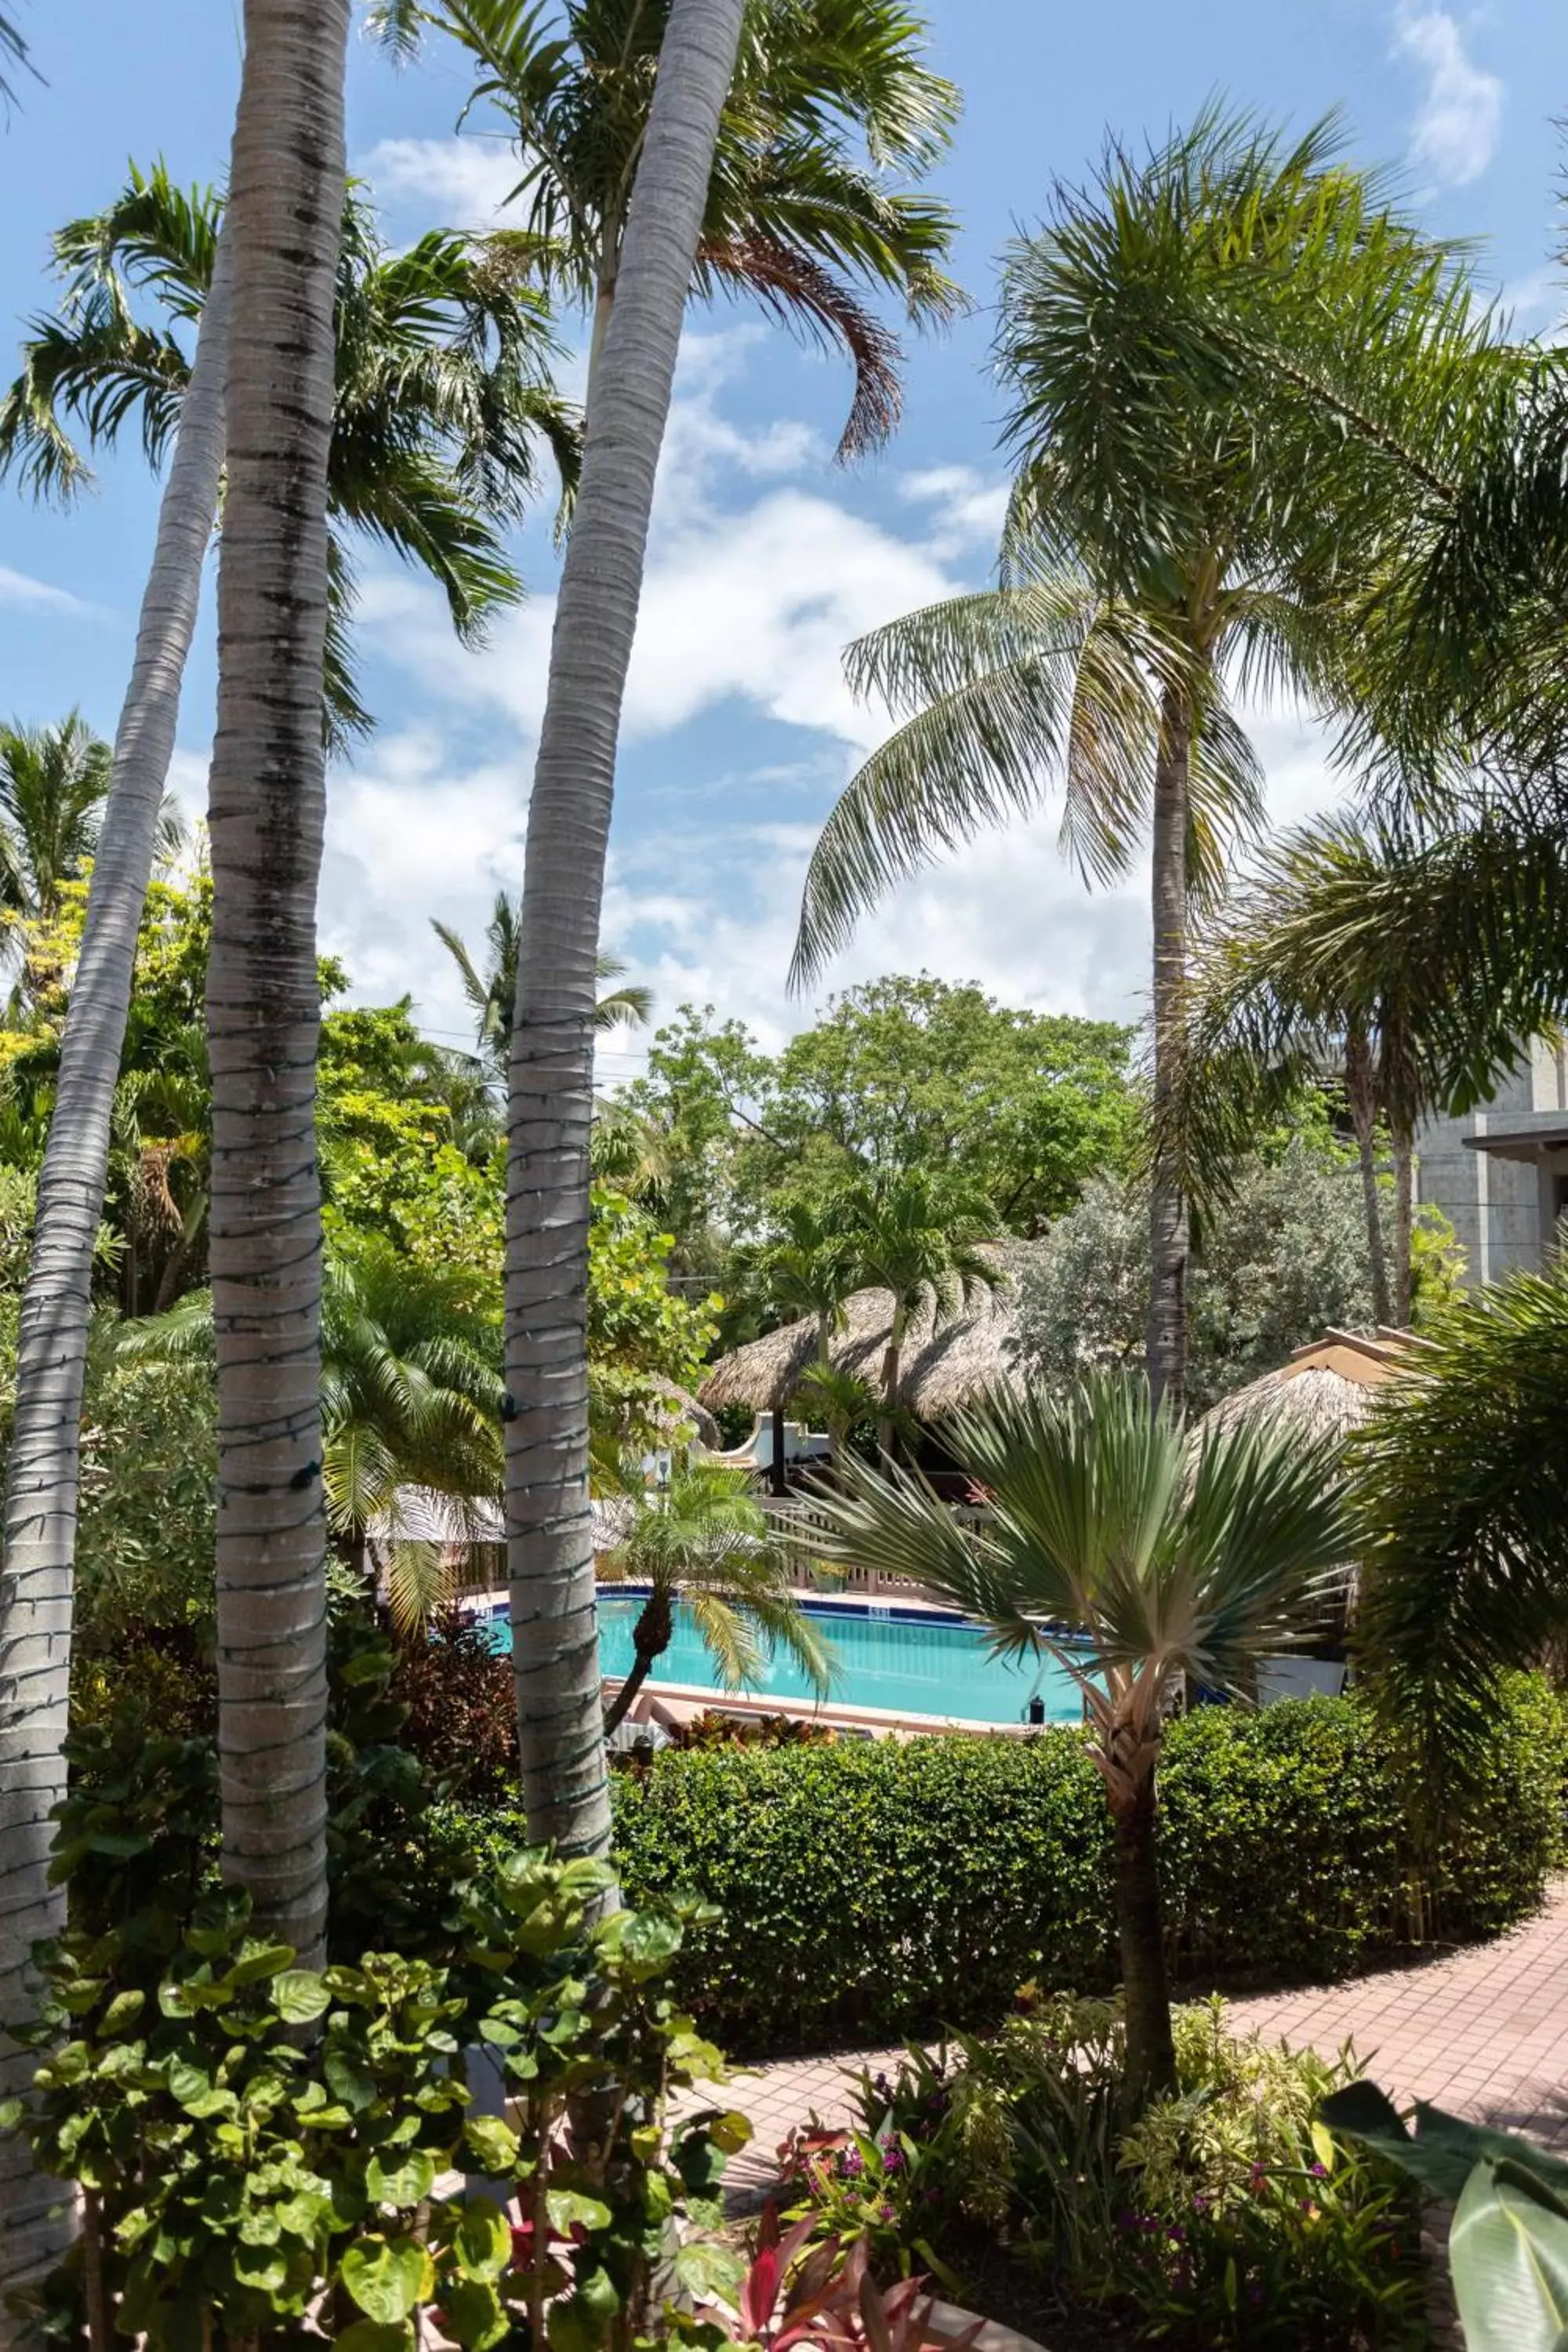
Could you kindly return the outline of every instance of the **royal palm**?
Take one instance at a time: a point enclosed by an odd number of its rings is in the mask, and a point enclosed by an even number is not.
[[[841,1465],[847,1494],[818,1498],[833,1533],[816,1548],[836,1562],[913,1579],[987,1628],[999,1653],[1052,1656],[1080,1690],[1094,1762],[1113,1822],[1115,1914],[1125,2000],[1129,2103],[1175,2088],[1174,2062],[1161,1906],[1158,1843],[1158,1771],[1164,1726],[1188,1684],[1252,1698],[1260,1659],[1306,1630],[1322,1576],[1351,1555],[1352,1534],[1330,1445],[1310,1446],[1266,1420],[1185,1438],[1168,1403],[1152,1410],[1142,1382],[1103,1378],[1061,1398],[1001,1396],[954,1419],[952,1445],[990,1496],[983,1526],[964,1528],[925,1482],[898,1470],[884,1477],[853,1460]]]
[[[1061,788],[1063,845],[1091,880],[1127,872],[1141,836],[1152,842],[1153,1090],[1161,1112],[1179,1061],[1190,901],[1217,879],[1228,839],[1258,822],[1260,774],[1230,699],[1248,688],[1283,687],[1323,698],[1337,682],[1342,562],[1364,551],[1342,518],[1370,469],[1348,409],[1323,394],[1394,366],[1442,278],[1442,258],[1373,207],[1366,184],[1334,161],[1332,139],[1319,129],[1294,148],[1212,114],[1141,164],[1112,149],[1089,191],[1058,188],[1044,229],[1014,247],[1004,276],[997,354],[1008,395],[1007,440],[1018,461],[1000,588],[943,603],[886,626],[849,650],[850,680],[906,722],[856,776],[826,824],[808,873],[795,959],[796,980],[812,976],[849,935],[857,917],[904,872]],[[1188,1218],[1176,1167],[1157,1150],[1152,1192],[1149,1370],[1156,1392],[1182,1401]]]

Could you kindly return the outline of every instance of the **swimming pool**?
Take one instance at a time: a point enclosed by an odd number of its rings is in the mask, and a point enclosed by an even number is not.
[[[975,1722],[1017,1723],[1037,1685],[1048,1722],[1081,1721],[1081,1697],[1070,1676],[1053,1660],[1005,1661],[992,1657],[984,1633],[961,1618],[898,1608],[812,1601],[805,1610],[837,1650],[840,1668],[832,1696],[842,1705]],[[683,1605],[678,1609],[674,1639],[655,1667],[656,1681],[722,1691],[695,1625]],[[623,1677],[632,1664],[632,1630],[642,1598],[618,1592],[598,1598],[601,1661],[606,1676]],[[809,1683],[787,1655],[766,1655],[753,1695],[809,1702],[814,1696]],[[510,1647],[505,1612],[490,1621],[497,1647]]]

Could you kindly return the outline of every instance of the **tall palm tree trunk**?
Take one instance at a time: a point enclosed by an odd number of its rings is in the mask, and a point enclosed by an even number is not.
[[[656,1584],[639,1613],[633,1633],[634,1658],[632,1667],[603,1718],[606,1737],[617,1728],[626,1716],[657,1661],[669,1646],[674,1632],[674,1615],[671,1591]]]
[[[896,1424],[893,1417],[901,1370],[902,1347],[907,1325],[907,1309],[901,1302],[896,1302],[889,1334],[881,1369],[883,1417],[879,1426],[879,1452],[885,1468],[893,1466],[896,1448]]]
[[[0,1585],[0,2019],[20,2021],[31,2007],[26,1964],[32,1943],[59,1930],[64,1892],[47,1885],[48,1812],[66,1792],[61,1747],[68,1714],[81,1402],[89,1321],[93,1249],[103,1205],[112,1108],[131,997],[136,948],[174,739],[184,669],[196,618],[222,466],[231,268],[228,239],[220,238],[214,281],[203,316],[160,518],[89,897],[81,948],[63,1033],[55,1108],[39,1178],[32,1259],[21,1302],[15,1412],[5,1501],[5,1570]],[[30,2176],[23,2141],[0,2136],[0,2299],[58,2252],[66,2220],[48,2221],[60,2189]],[[19,2094],[34,2062],[0,2036],[0,2101]]]
[[[1413,1246],[1415,1156],[1413,1134],[1407,1125],[1395,1120],[1391,1133],[1394,1177],[1394,1319],[1401,1329],[1409,1328],[1413,1307]]]
[[[507,1525],[522,1778],[530,1833],[574,1853],[603,1853],[610,1837],[587,1476],[586,1284],[596,956],[620,717],[638,608],[654,485],[721,113],[733,71],[744,0],[672,0],[616,291],[589,409],[581,486],[559,595],[545,712],[531,802],[510,1075],[507,1278]]]
[[[1186,689],[1172,683],[1164,690],[1156,754],[1152,832],[1153,1079],[1154,1132],[1163,1138],[1174,1133],[1173,1109],[1182,1049],[1188,929],[1186,854],[1193,712]],[[1163,1141],[1156,1149],[1151,1188],[1151,1283],[1147,1340],[1147,1370],[1152,1398],[1180,1412],[1184,1403],[1187,1344],[1186,1284],[1189,1239],[1187,1206],[1170,1146]]]
[[[342,105],[349,0],[246,0],[246,58],[227,208],[235,278],[229,412],[229,475],[219,583],[219,698],[211,783],[213,924],[206,1005],[214,1102],[210,1245],[218,1374],[217,1630],[225,1874],[252,1895],[258,1924],[315,1966],[325,1948],[325,1591],[320,1391],[321,1214],[313,1103],[320,1013],[314,916],[325,803],[321,698],[328,592],[326,479],[333,403],[333,297],[346,173]]]
[[[1363,1192],[1374,1316],[1380,1326],[1389,1324],[1392,1309],[1387,1254],[1383,1226],[1375,1156],[1375,1072],[1373,1055],[1365,1034],[1354,1025],[1346,1035],[1345,1075],[1347,1100],[1356,1141]]]
[[[1134,2113],[1151,2099],[1175,2088],[1176,2077],[1169,1985],[1166,1967],[1157,1841],[1156,1771],[1151,1767],[1133,1786],[1112,1794],[1114,1895],[1126,2029],[1126,2097]]]

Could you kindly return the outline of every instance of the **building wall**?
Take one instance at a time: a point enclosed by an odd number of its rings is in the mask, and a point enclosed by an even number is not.
[[[1501,1084],[1487,1108],[1459,1119],[1437,1118],[1424,1127],[1417,1139],[1419,1200],[1436,1204],[1453,1226],[1466,1260],[1466,1280],[1472,1285],[1498,1279],[1516,1266],[1538,1266],[1553,1223],[1549,1192],[1536,1166],[1505,1159],[1467,1147],[1465,1138],[1519,1125],[1531,1115],[1568,1109],[1568,1075],[1562,1054],[1538,1043],[1530,1066]]]

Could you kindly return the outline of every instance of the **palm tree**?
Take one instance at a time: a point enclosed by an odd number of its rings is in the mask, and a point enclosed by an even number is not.
[[[74,710],[58,725],[30,729],[16,722],[0,730],[0,909],[7,922],[47,922],[58,912],[61,884],[77,877],[96,848],[102,807],[110,787],[110,749]]]
[[[1212,112],[1140,165],[1112,149],[1090,193],[1058,187],[1046,229],[1015,247],[1004,278],[998,354],[1012,397],[1006,434],[1020,457],[1000,587],[909,614],[849,648],[851,684],[880,697],[905,723],[857,774],[827,822],[807,877],[793,977],[812,977],[891,881],[986,825],[1036,807],[1053,780],[1064,784],[1063,846],[1094,880],[1124,873],[1145,824],[1152,841],[1154,1097],[1158,1136],[1180,1059],[1189,902],[1215,883],[1227,841],[1256,827],[1261,816],[1258,762],[1230,708],[1230,693],[1266,686],[1330,695],[1341,664],[1342,570],[1359,543],[1332,516],[1363,488],[1373,421],[1331,389],[1397,371],[1442,279],[1442,256],[1373,205],[1369,184],[1336,162],[1331,130],[1321,125],[1294,147]],[[1149,1370],[1155,1394],[1183,1400],[1188,1217],[1178,1172],[1158,1149],[1152,1192]]]
[[[821,0],[809,9],[756,0],[749,6],[717,138],[691,284],[700,297],[748,298],[810,341],[844,352],[855,370],[856,393],[840,446],[843,456],[882,443],[897,423],[900,404],[900,347],[870,305],[877,297],[900,297],[915,324],[947,321],[963,302],[942,268],[955,225],[944,204],[892,184],[895,176],[918,184],[946,149],[958,111],[958,91],[922,63],[924,26],[904,0]],[[395,46],[412,47],[422,26],[437,26],[468,51],[478,76],[471,103],[489,100],[511,125],[520,154],[519,200],[547,289],[592,319],[587,402],[590,413],[626,251],[633,196],[671,0],[628,8],[625,0],[577,0],[560,14],[531,0],[385,0],[377,16]]]
[[[902,1350],[912,1314],[929,1304],[936,1325],[952,1318],[980,1291],[996,1287],[1003,1270],[983,1245],[993,1237],[994,1216],[985,1198],[928,1171],[895,1169],[859,1175],[834,1193],[825,1213],[842,1231],[858,1285],[879,1285],[892,1293],[892,1318],[880,1376],[882,1422],[879,1444],[884,1460],[891,1461],[895,1439],[894,1415],[902,1368]]]
[[[1107,1376],[1061,1398],[1002,1394],[955,1421],[955,1446],[994,1499],[984,1526],[963,1529],[926,1482],[896,1469],[882,1477],[858,1462],[843,1465],[847,1495],[817,1498],[831,1532],[812,1541],[828,1560],[912,1577],[988,1628],[998,1653],[1052,1656],[1079,1685],[1114,1829],[1116,1917],[1126,2009],[1128,2101],[1133,2107],[1176,2084],[1157,1857],[1158,1772],[1164,1722],[1188,1681],[1250,1698],[1259,1659],[1307,1630],[1320,1580],[1351,1554],[1352,1535],[1333,1446],[1304,1446],[1291,1431],[1264,1420],[1184,1435],[1168,1401],[1152,1409],[1142,1383]]]
[[[759,1640],[784,1647],[822,1698],[829,1695],[834,1678],[835,1653],[793,1595],[791,1555],[772,1540],[766,1516],[753,1500],[747,1472],[710,1461],[689,1461],[674,1468],[668,1487],[656,1496],[628,1497],[625,1532],[612,1549],[600,1555],[600,1574],[608,1581],[626,1580],[649,1588],[633,1631],[634,1665],[605,1715],[605,1734],[616,1729],[673,1636],[678,1602],[690,1613],[727,1690],[739,1690],[754,1679],[761,1663]]]
[[[465,941],[454,929],[433,918],[431,926],[458,967],[466,997],[475,1015],[479,1059],[497,1078],[505,1081],[510,1066],[521,906],[504,892],[498,893],[485,935],[487,952],[483,971],[477,966]],[[652,996],[647,987],[634,984],[615,988],[597,998],[594,1024],[600,1033],[645,1025],[651,1016]],[[603,953],[596,960],[597,980],[619,980],[626,967]]]
[[[210,789],[213,919],[206,997],[214,1108],[210,1253],[218,1383],[217,1652],[225,1876],[250,1895],[258,1926],[317,1967],[324,1951],[326,1901],[325,1601],[320,1335],[321,1233],[313,1099],[321,1005],[314,917],[325,804],[321,697],[329,610],[328,473],[334,418],[334,304],[345,173],[343,100],[349,0],[328,0],[303,13],[289,0],[247,0],[243,78],[234,141],[227,228],[234,274],[226,492],[218,596],[219,688]]]
[[[1568,1011],[1568,926],[1562,833],[1528,827],[1498,814],[1464,831],[1422,841],[1374,822],[1338,820],[1298,830],[1268,847],[1196,958],[1183,1076],[1173,1106],[1188,1183],[1222,1211],[1230,1170],[1294,1087],[1342,1068],[1361,1161],[1378,1319],[1407,1325],[1411,1312],[1415,1138],[1421,1120],[1436,1110],[1460,1112],[1487,1097],[1528,1052],[1531,1040]],[[1396,1180],[1393,1284],[1384,1259],[1373,1140],[1379,1118],[1388,1125]]]
[[[1568,1457],[1562,1405],[1568,1390],[1568,1261],[1559,1253],[1539,1272],[1518,1271],[1457,1301],[1424,1336],[1406,1377],[1389,1384],[1354,1452],[1358,1502],[1365,1530],[1355,1631],[1356,1659],[1376,1705],[1402,1738],[1430,1814],[1439,1814],[1449,1796],[1463,1796],[1489,1750],[1500,1675],[1552,1654],[1568,1634],[1568,1586],[1563,1575],[1563,1528],[1568,1521]]]
[[[58,1896],[47,1886],[49,1807],[63,1794],[70,1594],[79,1481],[79,1420],[94,1248],[105,1194],[140,921],[155,856],[184,673],[223,473],[233,255],[216,197],[183,194],[162,171],[137,175],[109,211],[62,231],[56,254],[68,282],[63,317],[36,323],[17,383],[0,405],[0,470],[15,463],[37,493],[67,495],[88,477],[65,421],[79,417],[94,442],[109,442],[133,417],[153,459],[173,449],[68,1013],[19,1336],[16,1416],[8,1467],[0,1634],[14,1669],[0,1697],[0,1748],[26,1757],[0,1879],[0,1997],[16,1985],[28,1948],[58,1921]],[[392,543],[442,581],[458,630],[472,635],[491,605],[518,593],[500,534],[536,484],[535,442],[548,444],[569,488],[576,471],[576,428],[550,385],[548,320],[513,250],[438,230],[396,257],[380,248],[363,203],[350,196],[337,277],[335,399],[328,491],[337,524]],[[341,722],[361,718],[339,626],[331,681]],[[131,294],[147,285],[169,316],[161,329],[138,324]],[[351,572],[341,549],[329,578],[342,622]],[[194,358],[179,338],[195,326]]]
[[[805,1201],[791,1200],[780,1211],[780,1232],[743,1254],[744,1274],[767,1312],[786,1320],[811,1316],[817,1324],[816,1370],[823,1375],[831,1372],[831,1335],[841,1326],[843,1304],[859,1279],[854,1240],[837,1215]],[[779,1399],[773,1410],[772,1487],[777,1496],[787,1493],[785,1450],[785,1400]]]
[[[27,44],[13,17],[7,14],[0,14],[0,57],[36,73],[29,61]],[[10,81],[0,71],[0,98],[9,106],[15,96]]]

